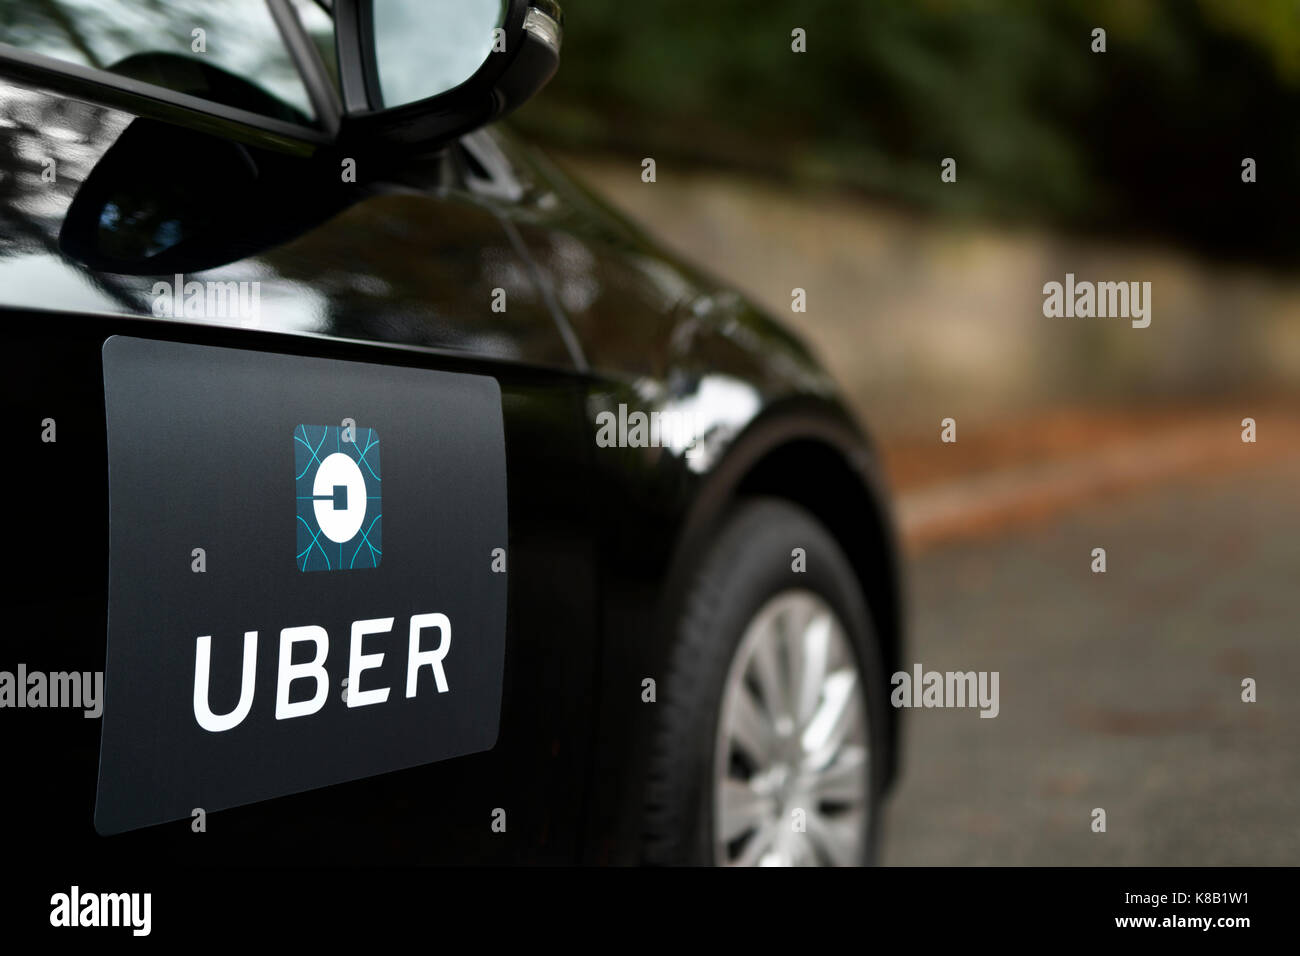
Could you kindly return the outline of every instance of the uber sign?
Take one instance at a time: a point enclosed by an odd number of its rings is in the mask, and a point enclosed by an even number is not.
[[[118,337],[107,340],[103,353],[108,440],[110,511],[109,622],[96,828],[105,835],[221,809],[490,749],[496,741],[501,701],[507,576],[491,571],[491,554],[507,540],[504,432],[499,386],[489,377]]]

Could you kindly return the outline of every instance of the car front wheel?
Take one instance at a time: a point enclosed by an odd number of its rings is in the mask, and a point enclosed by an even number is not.
[[[680,620],[661,694],[662,702],[650,774],[647,855],[652,862],[676,864],[757,865],[858,865],[873,859],[883,756],[885,694],[876,638],[858,579],[834,537],[808,512],[786,501],[765,498],[747,501],[734,511],[696,572]]]

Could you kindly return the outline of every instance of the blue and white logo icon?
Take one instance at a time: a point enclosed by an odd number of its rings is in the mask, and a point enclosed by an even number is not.
[[[370,428],[345,429],[338,426],[298,425],[294,432],[297,515],[297,566],[302,572],[378,568],[382,557],[382,511],[379,433]],[[355,432],[355,441],[347,440]]]

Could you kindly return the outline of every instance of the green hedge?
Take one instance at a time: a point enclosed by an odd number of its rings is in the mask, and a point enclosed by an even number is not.
[[[950,215],[1047,222],[1077,230],[1166,236],[1218,255],[1288,263],[1300,245],[1288,216],[1296,207],[1292,177],[1300,165],[1300,0],[767,0],[741,3],[736,0],[569,0],[562,70],[547,91],[520,114],[516,123],[552,146],[658,158],[661,178],[674,161],[748,170],[800,182],[831,182]],[[958,159],[958,185],[940,184],[939,160]],[[1259,183],[1244,187],[1240,174],[1244,156],[1257,159]],[[1107,53],[1090,51],[1095,26],[1107,30]],[[807,31],[807,53],[791,52],[791,30]]]

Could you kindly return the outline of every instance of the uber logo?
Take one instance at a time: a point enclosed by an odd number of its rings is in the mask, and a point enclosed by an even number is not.
[[[301,572],[377,568],[382,558],[382,509],[379,435],[373,428],[303,425],[294,429],[295,473],[297,508],[297,566]]]
[[[329,634],[321,625],[286,627],[280,633],[275,714],[276,721],[311,715],[323,709],[331,682],[324,665],[329,653]],[[209,701],[212,635],[196,637],[193,701],[194,718],[202,729],[215,733],[231,730],[243,722],[250,712],[254,701],[258,646],[258,631],[249,631],[244,634],[239,699],[234,709],[224,714],[213,713]],[[422,668],[429,668],[438,694],[450,691],[443,663],[451,647],[451,622],[444,613],[413,614],[409,622],[405,698],[416,697]],[[385,652],[362,653],[365,636],[391,633],[395,618],[353,621],[349,652],[347,705],[349,709],[387,702],[391,688],[359,689],[361,673],[382,666]],[[298,643],[311,643],[315,651],[310,661],[293,663],[293,646]],[[314,683],[312,694],[307,699],[291,700],[293,683],[306,680]],[[421,649],[421,631],[435,628],[440,636],[436,647]]]

